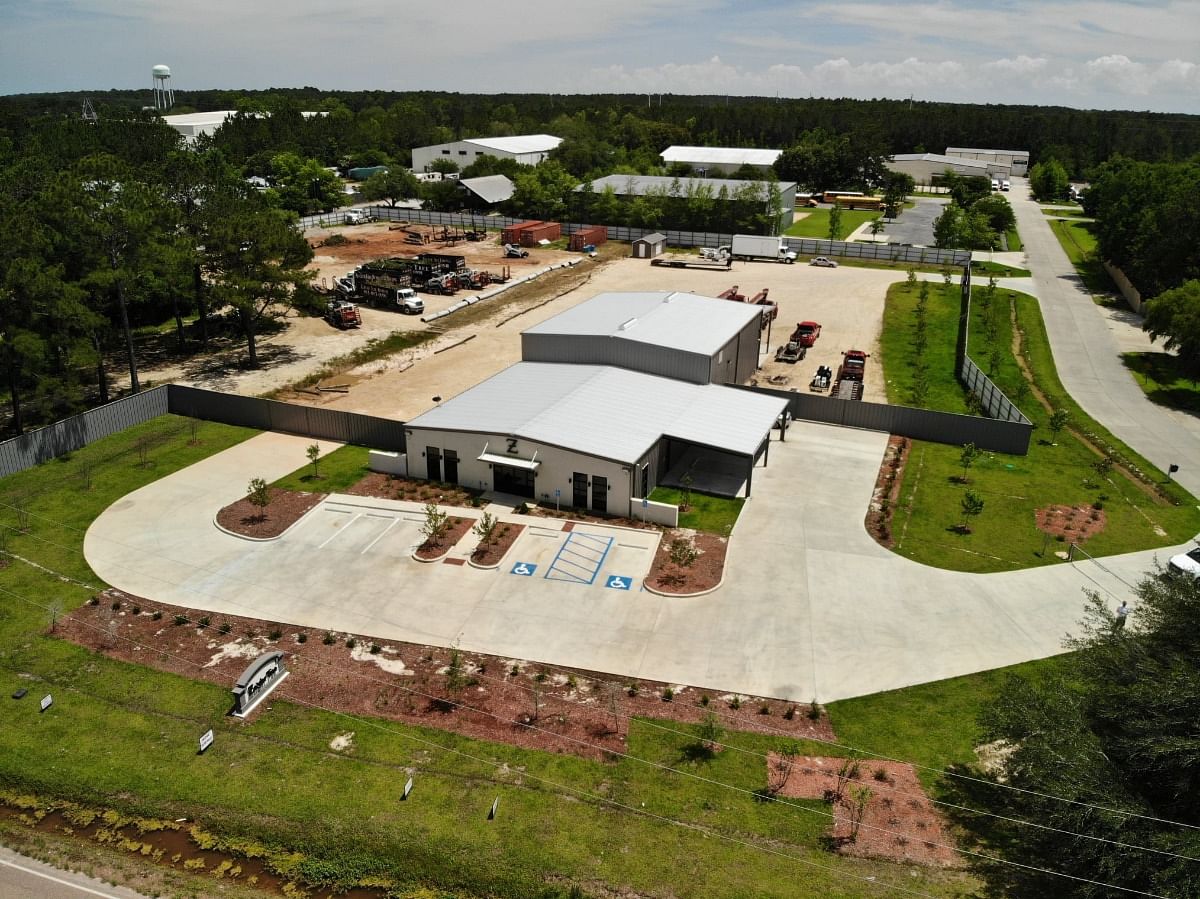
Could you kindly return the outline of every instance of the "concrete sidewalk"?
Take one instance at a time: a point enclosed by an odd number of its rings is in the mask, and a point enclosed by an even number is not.
[[[500,571],[417,562],[408,557],[417,537],[417,512],[393,501],[334,496],[277,541],[252,542],[218,531],[213,520],[217,510],[240,495],[249,477],[276,478],[295,468],[309,439],[266,433],[134,492],[101,513],[84,537],[86,559],[101,579],[136,596],[201,609],[414,643],[436,645],[722,691],[826,702],[1052,655],[1083,613],[1083,588],[1098,588],[1114,607],[1152,562],[1153,552],[1061,565],[1006,574],[972,575],[927,568],[889,552],[870,539],[862,524],[887,438],[884,434],[797,422],[755,475],[756,489],[734,532],[724,585],[712,594],[687,600],[662,597],[637,589],[654,548],[645,532],[581,525],[608,542],[588,575],[554,578],[555,542],[563,538],[560,522],[533,518],[540,533],[523,537]],[[514,561],[537,566],[527,576]]]
[[[1194,495],[1200,495],[1200,417],[1156,405],[1147,398],[1119,358],[1122,352],[1159,350],[1141,329],[1141,318],[1126,308],[1104,308],[1093,302],[1055,236],[1041,208],[1030,198],[1027,179],[1014,178],[1010,199],[1024,244],[1060,380],[1081,407],[1110,431],[1164,471],[1171,462],[1181,466],[1174,478]]]

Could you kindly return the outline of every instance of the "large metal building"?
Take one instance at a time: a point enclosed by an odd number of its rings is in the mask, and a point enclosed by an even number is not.
[[[1027,150],[1015,150],[976,148],[948,147],[946,151],[947,156],[976,160],[988,163],[993,167],[995,173],[1003,177],[1014,176],[1023,176],[1027,174],[1030,154]]]
[[[918,185],[931,185],[939,182],[947,170],[964,177],[976,176],[990,178],[995,174],[1006,173],[1008,168],[994,166],[985,161],[955,156],[927,153],[913,154],[896,154],[885,161],[885,167],[891,171],[910,175]]]
[[[754,466],[766,460],[772,427],[783,423],[789,400],[710,384],[695,384],[610,366],[520,362],[406,423],[407,474],[603,513],[630,515],[634,501],[647,497],[658,484],[678,485],[686,473],[696,489],[735,496],[749,495]]]
[[[660,292],[602,293],[521,333],[523,361],[611,365],[698,384],[746,383],[757,369],[760,351],[761,307],[684,293]]]
[[[667,166],[676,163],[690,166],[698,175],[715,174],[732,174],[745,165],[753,167],[764,173],[771,169],[783,150],[772,149],[706,147],[671,145],[659,155]]]
[[[430,172],[433,160],[442,159],[453,161],[461,170],[485,155],[500,158],[513,159],[524,165],[536,165],[545,160],[551,151],[561,143],[561,138],[545,134],[475,138],[416,148],[412,149],[412,172]]]

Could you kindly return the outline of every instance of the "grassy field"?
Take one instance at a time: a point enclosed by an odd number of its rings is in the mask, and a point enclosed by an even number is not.
[[[1017,252],[1023,250],[1023,243],[1015,227],[1006,231],[1007,250]]]
[[[726,734],[726,742],[739,747],[704,761],[687,750],[698,738],[638,720],[628,724],[629,757],[599,762],[470,740],[442,732],[306,708],[288,701],[286,682],[272,699],[272,708],[247,725],[227,717],[229,690],[96,655],[46,634],[52,607],[74,609],[101,587],[81,556],[83,532],[99,512],[131,491],[250,436],[250,431],[203,422],[194,434],[185,420],[167,416],[0,482],[0,517],[8,563],[0,572],[0,670],[11,685],[26,684],[31,696],[0,705],[0,786],[166,819],[189,817],[230,841],[282,846],[290,876],[333,889],[349,886],[372,874],[410,890],[429,885],[459,897],[564,896],[570,883],[583,884],[585,896],[631,891],[644,896],[877,897],[893,882],[938,897],[966,896],[977,885],[965,875],[836,857],[821,848],[829,808],[821,802],[763,803],[749,794],[765,784],[764,752],[791,742],[767,735]],[[906,719],[924,699],[887,706],[842,704],[835,725],[864,739],[883,733],[888,750],[930,764],[961,755],[965,744],[907,740],[904,723],[887,721],[889,713]],[[970,733],[976,708],[965,699],[938,717],[942,728]],[[353,453],[331,454],[323,463],[329,479],[358,465]],[[349,730],[355,733],[352,752],[331,752],[330,739]],[[203,757],[195,754],[196,738],[211,726],[217,741]],[[399,785],[412,773],[417,787],[409,802],[398,802]],[[39,716],[35,698],[53,691],[55,706]],[[801,743],[803,753],[835,754],[845,751]],[[484,813],[499,796],[500,817],[488,823]],[[147,652],[171,650],[168,642]]]
[[[1122,355],[1122,359],[1141,388],[1152,401],[1168,407],[1200,414],[1200,385],[1182,372],[1179,358],[1174,354],[1163,352],[1130,352]]]
[[[1064,548],[1052,542],[1043,556],[1044,539],[1033,523],[1034,510],[1053,504],[1090,506],[1099,502],[1108,521],[1105,530],[1089,539],[1084,548],[1097,556],[1179,544],[1200,531],[1200,514],[1193,499],[1175,485],[1168,488],[1176,504],[1158,499],[1153,491],[1113,470],[1102,476],[1092,466],[1101,457],[1084,442],[1083,436],[1162,482],[1166,477],[1086,416],[1059,384],[1036,300],[1022,293],[998,290],[990,304],[996,337],[988,340],[986,289],[974,290],[970,353],[1037,426],[1026,457],[983,452],[966,474],[970,489],[985,500],[984,512],[971,522],[972,533],[959,533],[963,470],[959,463],[962,448],[914,440],[892,526],[896,552],[922,563],[956,570],[988,572],[1055,563],[1053,551]],[[967,402],[953,375],[953,345],[959,302],[956,289],[932,284],[927,315],[929,389],[923,407],[958,413],[967,412]],[[913,342],[917,288],[900,283],[889,290],[880,349],[890,402],[913,405]],[[1069,412],[1068,427],[1055,436],[1049,429],[1050,413],[1035,399],[1011,352],[1014,317],[1026,343],[1026,356],[1038,388],[1054,408]]]
[[[999,278],[1004,277],[1031,277],[1031,271],[989,261],[980,261],[972,260],[971,265],[972,275],[994,275]]]
[[[368,448],[346,445],[318,459],[316,474],[310,463],[269,485],[275,487],[297,491],[312,491],[324,493],[341,492],[361,480],[368,472]],[[298,465],[304,463],[305,459],[296,459]]]
[[[1044,215],[1051,218],[1061,217],[1080,218],[1087,218],[1087,213],[1080,207],[1065,209],[1043,208]]]
[[[826,208],[809,209],[806,216],[793,224],[784,232],[787,236],[829,239],[829,225],[830,209]],[[876,211],[843,209],[842,212],[839,233],[834,239],[843,240],[861,225],[880,217],[880,213]]]
[[[1097,244],[1091,223],[1057,219],[1050,219],[1049,224],[1082,280],[1086,289],[1092,294],[1106,296],[1117,292],[1117,288],[1098,258],[1096,252]]]
[[[715,497],[693,491],[689,499],[689,510],[680,513],[679,526],[713,534],[726,535],[731,531],[746,500],[738,498]],[[678,505],[682,502],[682,492],[676,488],[657,487],[652,491],[650,500]]]

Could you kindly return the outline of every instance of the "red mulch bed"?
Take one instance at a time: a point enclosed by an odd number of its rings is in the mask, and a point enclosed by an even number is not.
[[[768,763],[768,779],[782,797],[831,800],[834,817],[832,836],[839,853],[852,856],[876,858],[941,867],[958,867],[963,860],[952,848],[955,844],[943,817],[928,799],[912,765],[898,762],[864,759],[858,761],[859,775],[844,782],[842,799],[837,797],[838,773],[847,759],[841,758],[796,756],[789,771],[780,756],[770,753]],[[852,816],[855,812],[854,790],[866,787],[870,792],[857,834],[852,838]]]
[[[428,503],[432,502],[442,505],[469,507],[478,494],[456,485],[446,484],[436,484],[425,480],[405,478],[377,472],[371,472],[343,492],[350,495]]]
[[[415,552],[417,558],[427,560],[435,560],[449,553],[458,542],[471,528],[475,524],[475,519],[453,516],[448,519],[449,526],[439,543],[433,544],[428,541],[424,542]]]
[[[605,525],[638,529],[658,529],[659,525],[638,519],[606,515],[599,515],[588,510],[565,506],[557,509],[547,503],[527,506],[527,514],[537,517],[560,519],[569,519],[573,522]]]
[[[666,684],[642,681],[633,690],[629,681],[584,671],[572,671],[475,653],[460,653],[465,674],[476,681],[455,697],[447,694],[445,670],[452,652],[447,649],[376,639],[381,651],[371,655],[372,637],[355,634],[356,650],[347,647],[348,634],[336,633],[332,644],[324,643],[325,631],[159,604],[111,589],[100,595],[98,605],[85,605],[59,620],[56,633],[88,648],[118,658],[231,688],[253,656],[276,649],[286,650],[291,675],[273,695],[281,700],[293,699],[352,714],[371,715],[518,746],[594,758],[625,749],[626,716],[670,719],[686,723],[700,722],[709,711],[717,712],[728,731],[780,732],[783,737],[833,740],[835,736],[823,709],[815,721],[808,717],[809,707],[781,700],[726,696],[672,684],[673,700],[663,701]],[[173,624],[178,613],[195,622],[208,615],[210,627]],[[539,687],[539,718],[531,728],[534,685]],[[404,673],[383,670],[377,663],[404,664]],[[222,647],[244,647],[246,654],[231,657]],[[276,630],[283,632],[278,640],[268,638]],[[302,645],[297,638],[301,632],[308,637]],[[451,699],[471,708],[455,708]],[[609,703],[616,703],[616,721]]]
[[[1035,524],[1038,529],[1053,536],[1062,536],[1067,540],[1074,542],[1081,542],[1104,530],[1107,523],[1106,512],[1087,506],[1075,506],[1056,505],[1035,510]]]
[[[524,529],[524,525],[499,522],[496,528],[495,537],[492,543],[485,547],[481,545],[472,553],[471,560],[474,564],[485,567],[496,566],[508,551]]]
[[[911,441],[907,438],[891,435],[889,439],[879,471],[865,523],[866,529],[877,542],[890,549],[894,546],[894,538],[891,529],[892,518],[899,496]]]
[[[713,588],[721,582],[728,543],[727,539],[716,535],[674,530],[666,530],[663,535],[650,570],[645,579],[653,588],[661,592],[686,595]],[[690,566],[682,567],[672,563],[670,556],[670,543],[678,537],[690,537],[700,554]]]
[[[217,522],[227,530],[243,536],[264,539],[277,537],[325,498],[328,494],[295,492],[278,488],[269,488],[270,502],[264,511],[250,502],[246,497],[222,508],[216,516]]]

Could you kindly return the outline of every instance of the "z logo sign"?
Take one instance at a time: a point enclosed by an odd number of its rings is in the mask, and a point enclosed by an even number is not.
[[[517,454],[518,451],[517,446],[518,442],[516,438],[506,438],[507,442],[507,447],[506,452],[510,454]]]

